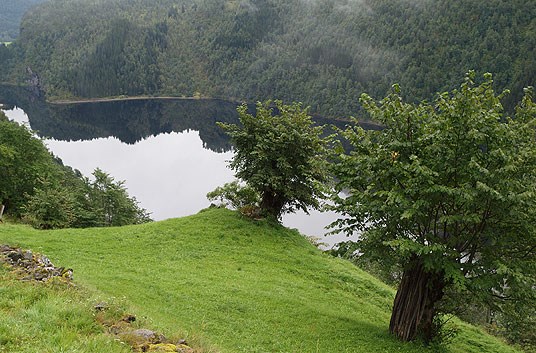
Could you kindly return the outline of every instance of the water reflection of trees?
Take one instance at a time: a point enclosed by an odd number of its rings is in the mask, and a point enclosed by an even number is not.
[[[222,152],[230,150],[231,146],[229,138],[225,134],[216,124],[217,121],[234,123],[238,121],[235,103],[216,100],[159,100],[155,99],[71,104],[48,104],[40,100],[32,99],[29,92],[19,87],[0,87],[0,102],[8,107],[17,106],[24,110],[28,117],[32,128],[38,132],[40,136],[68,141],[87,140],[114,136],[126,144],[133,144],[147,137],[169,132],[198,131],[204,147],[217,152]]]
[[[238,115],[236,111],[237,103],[218,100],[187,100],[151,99],[69,104],[49,104],[40,99],[33,97],[30,92],[21,87],[12,87],[0,86],[0,102],[7,106],[17,106],[24,110],[28,117],[32,128],[37,131],[40,136],[66,141],[89,140],[97,138],[115,137],[127,144],[133,144],[145,138],[163,133],[190,131],[198,131],[204,147],[217,152],[224,152],[231,149],[230,140],[223,130],[216,125],[217,121],[229,123],[238,123]],[[335,124],[343,127],[346,122],[336,121],[315,117],[316,121],[320,124]]]
[[[222,101],[168,100],[133,100],[96,103],[88,103],[61,105],[48,105],[49,120],[45,121],[40,118],[30,118],[31,125],[43,134],[62,140],[85,140],[100,137],[113,136],[128,144],[132,144],[150,136],[155,136],[162,133],[179,132],[194,130],[198,132],[205,148],[218,152],[228,151],[231,147],[229,139],[217,125],[215,121],[237,122],[236,104]]]

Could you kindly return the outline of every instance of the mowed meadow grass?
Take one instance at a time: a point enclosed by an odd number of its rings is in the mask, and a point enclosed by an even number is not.
[[[418,343],[402,343],[389,336],[388,329],[390,312],[395,290],[346,261],[330,257],[313,246],[296,231],[262,221],[244,219],[236,213],[225,209],[209,209],[192,216],[141,225],[116,228],[72,229],[49,231],[37,231],[25,226],[8,224],[0,225],[0,242],[31,249],[48,255],[56,265],[74,268],[75,283],[93,293],[123,301],[145,326],[170,336],[187,338],[207,351],[228,353],[245,352],[286,352],[290,353],[313,352],[335,353],[350,352],[411,352],[438,351],[437,347],[425,347]],[[449,345],[440,349],[445,352],[517,352],[515,349],[471,326],[455,321],[461,332]]]

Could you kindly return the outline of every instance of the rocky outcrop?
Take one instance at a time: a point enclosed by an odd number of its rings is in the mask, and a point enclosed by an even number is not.
[[[130,346],[134,352],[161,352],[194,353],[197,351],[187,345],[184,339],[174,341],[157,332],[144,328],[134,327],[133,324],[136,320],[135,316],[130,314],[126,314],[119,320],[108,320],[107,312],[111,307],[105,302],[101,302],[94,305],[95,320],[105,327],[109,333]],[[8,245],[0,245],[0,264],[4,264],[11,268],[17,277],[25,281],[34,281],[43,282],[59,280],[72,286],[73,270],[54,266],[50,259],[44,255],[16,247],[12,247]]]
[[[6,245],[0,245],[0,262],[4,263],[13,269],[22,280],[33,281],[48,281],[52,279],[59,279],[70,283],[73,277],[73,270],[67,268],[54,266],[47,256],[27,250]]]
[[[29,91],[31,92],[34,98],[42,98],[43,96],[43,91],[41,83],[41,80],[38,74],[33,71],[30,67],[27,67],[26,70],[28,77],[27,82]]]
[[[124,315],[120,320],[115,322],[106,320],[106,312],[109,308],[108,303],[100,302],[95,305],[96,315],[96,320],[104,326],[108,332],[116,337],[122,342],[127,344],[136,352],[167,352],[190,353],[195,353],[196,351],[188,345],[184,339],[176,340],[172,340],[157,332],[144,328],[137,328],[132,325],[136,320],[136,316],[129,314]]]

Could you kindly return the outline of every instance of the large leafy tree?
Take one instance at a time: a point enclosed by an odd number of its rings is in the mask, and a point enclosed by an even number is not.
[[[235,154],[229,166],[236,172],[236,177],[244,181],[261,196],[260,207],[265,215],[278,219],[285,212],[292,212],[298,209],[306,211],[309,207],[318,208],[319,198],[323,197],[324,184],[327,180],[326,167],[327,144],[328,139],[321,136],[324,128],[315,126],[307,111],[298,102],[287,106],[280,101],[275,101],[276,115],[271,102],[257,103],[256,116],[249,114],[245,104],[237,107],[241,126],[233,124],[220,124],[231,137],[235,147]]]
[[[365,94],[360,100],[372,118],[384,125],[383,131],[365,131],[356,124],[341,133],[354,146],[351,154],[342,153],[334,171],[339,181],[337,190],[346,190],[348,197],[336,197],[335,208],[346,217],[335,222],[337,227],[349,233],[360,232],[359,249],[361,254],[393,259],[403,271],[394,303],[389,330],[402,340],[412,340],[420,337],[429,342],[437,333],[438,313],[447,309],[445,305],[452,296],[469,295],[473,298],[490,303],[495,299],[534,301],[536,270],[536,151],[535,140],[536,108],[529,90],[519,105],[515,117],[505,117],[500,101],[503,95],[496,95],[492,87],[492,76],[487,74],[483,83],[475,84],[474,73],[470,73],[459,89],[438,95],[433,103],[410,104],[403,101],[396,85],[390,95],[378,103]]]

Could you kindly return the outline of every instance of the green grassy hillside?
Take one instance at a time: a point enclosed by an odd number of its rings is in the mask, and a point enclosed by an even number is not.
[[[56,265],[74,268],[75,281],[89,291],[120,300],[151,328],[170,336],[185,336],[203,346],[205,351],[226,352],[334,352],[413,352],[434,351],[416,343],[403,344],[390,337],[387,330],[394,290],[345,261],[328,257],[310,244],[296,232],[282,227],[243,219],[233,212],[222,209],[210,209],[193,216],[136,226],[102,229],[39,231],[20,225],[0,224],[0,243],[17,245],[47,254]],[[462,331],[444,352],[517,352],[512,348],[468,325],[456,323]]]

